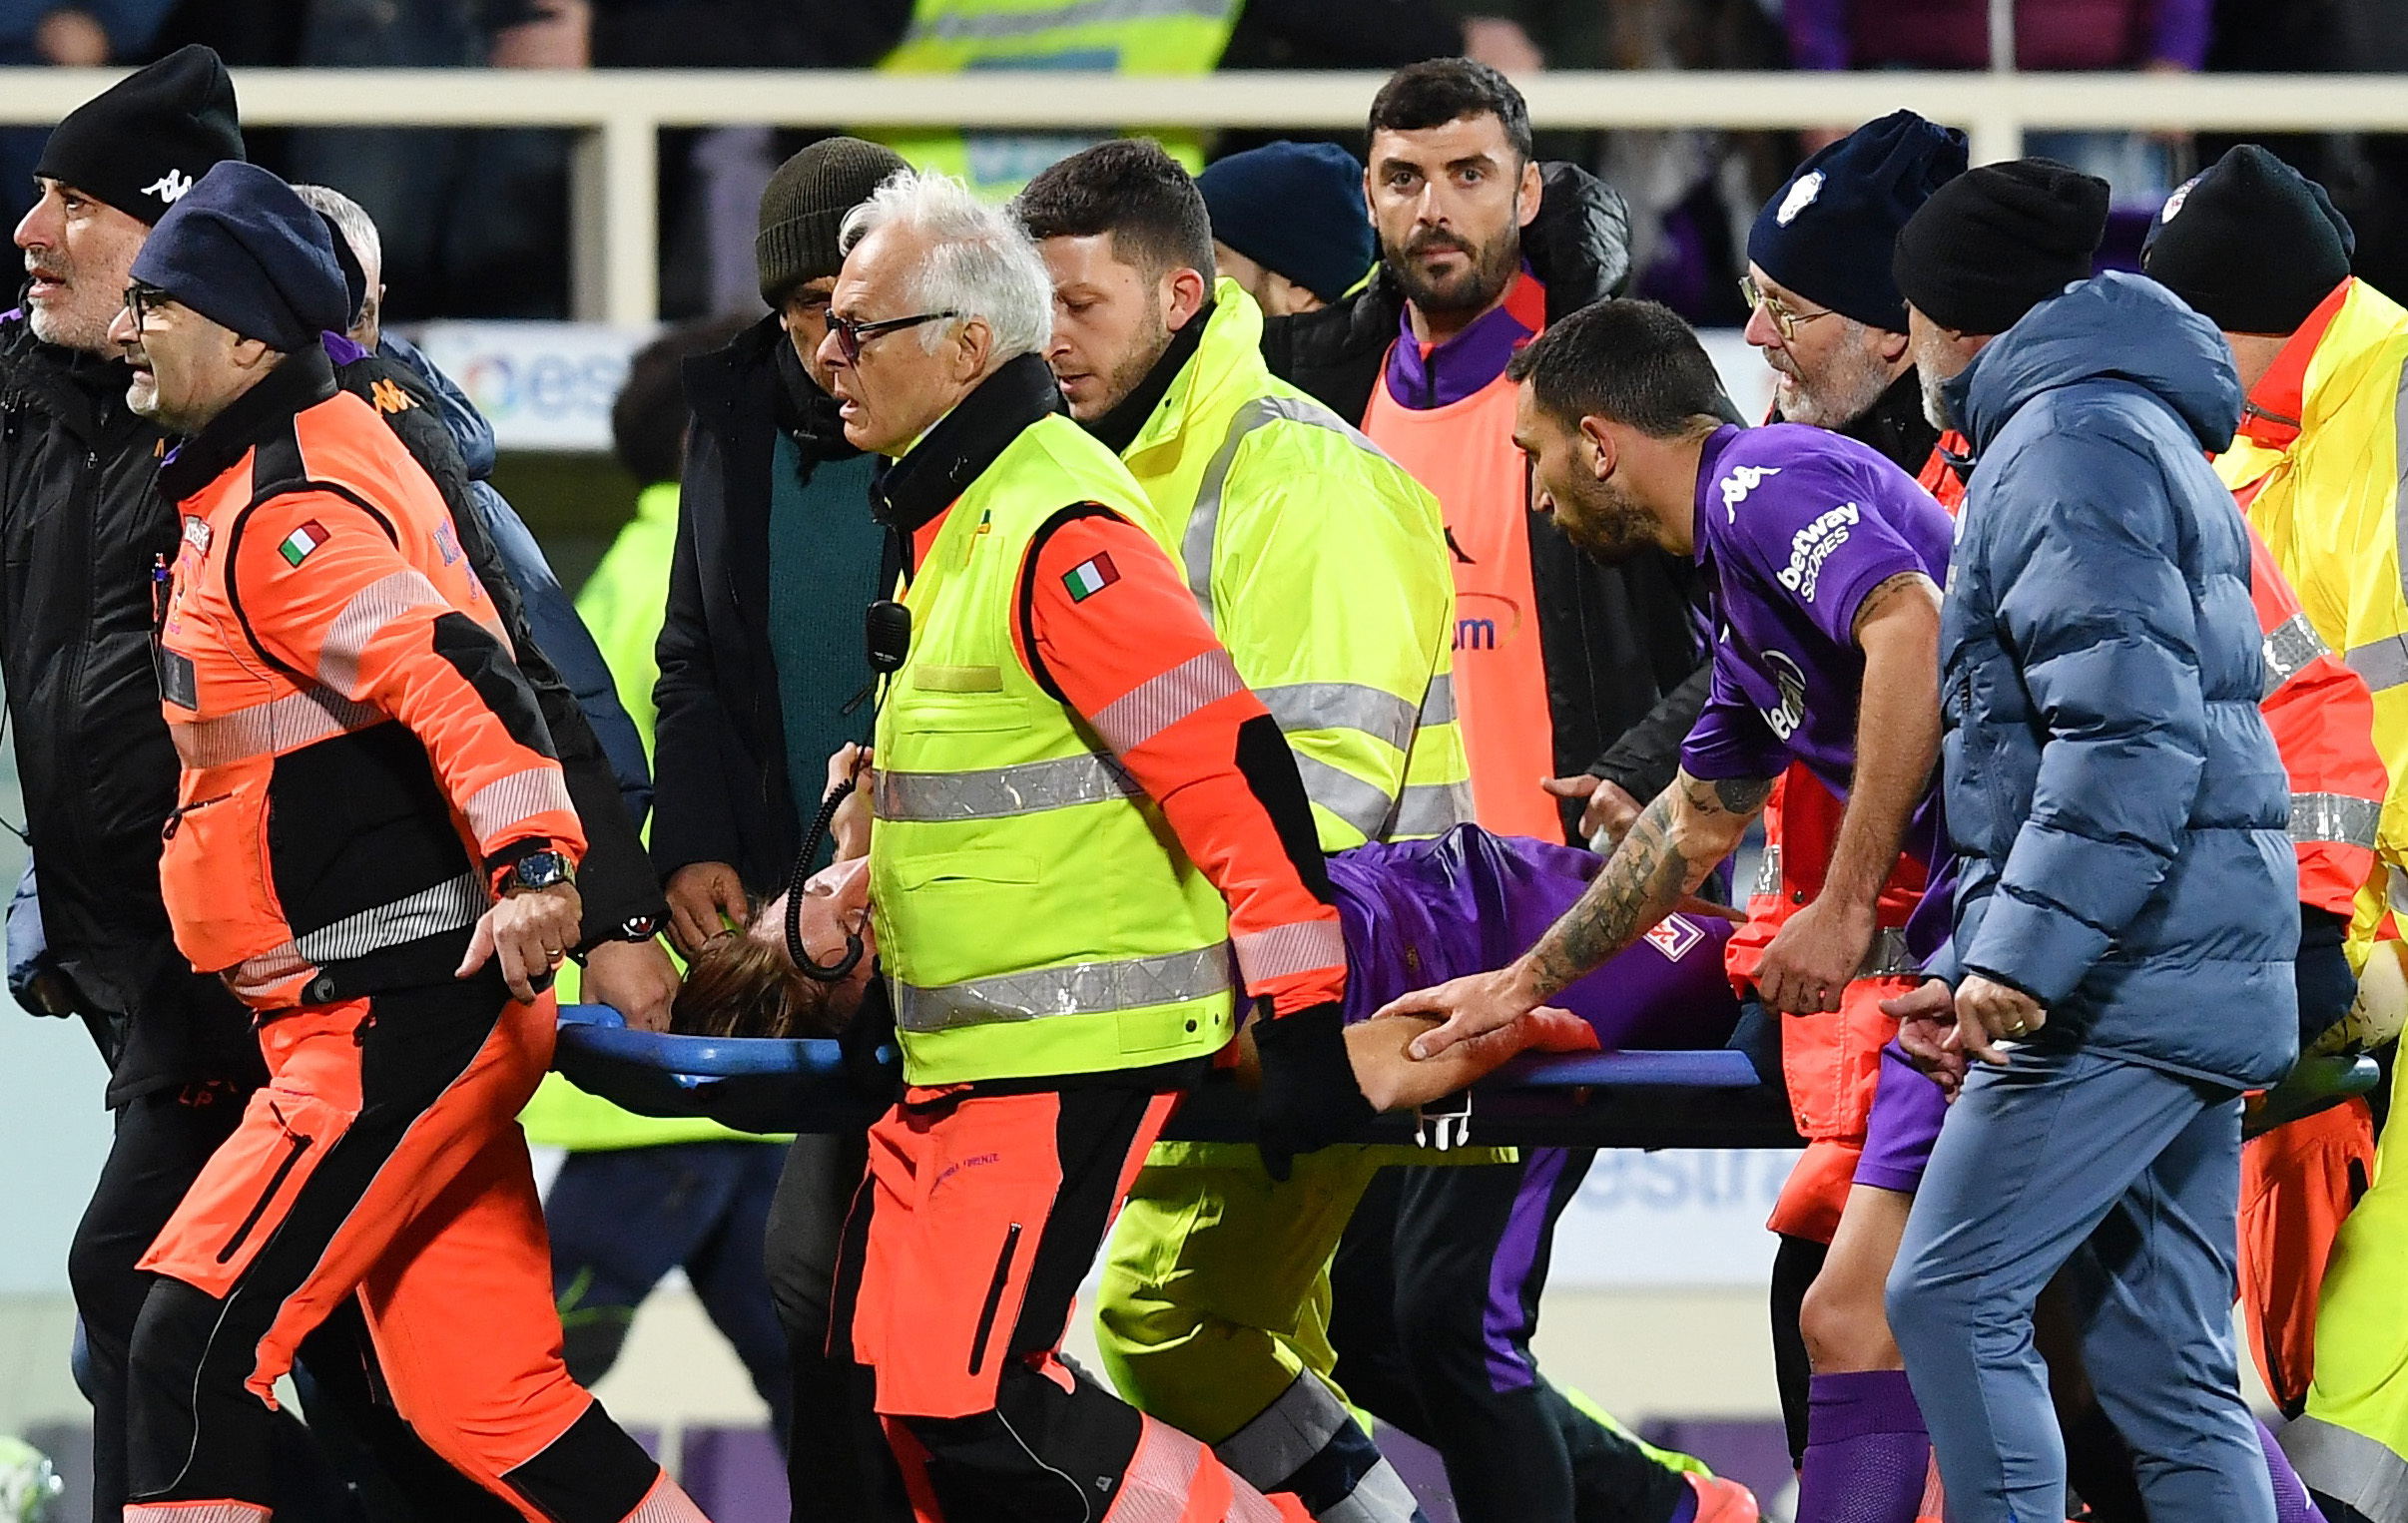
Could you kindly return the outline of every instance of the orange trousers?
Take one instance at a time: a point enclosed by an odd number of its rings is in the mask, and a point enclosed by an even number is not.
[[[131,1347],[129,1523],[245,1523],[274,1509],[268,1443],[275,1382],[291,1367],[297,1343],[344,1300],[356,1295],[395,1408],[445,1461],[512,1503],[532,1523],[679,1523],[702,1515],[565,1371],[546,1239],[524,1139],[515,1119],[550,1061],[557,1010],[550,995],[522,1005],[487,976],[456,986],[409,990],[270,1015],[260,1029],[271,1082],[253,1095],[239,1128],[210,1160],[140,1267],[162,1275],[144,1304]]]
[[[912,1091],[871,1129],[869,1171],[843,1235],[829,1348],[856,1361],[854,1376],[899,1460],[920,1523],[1278,1523],[1283,1511],[1228,1471],[1205,1444],[1136,1410],[1063,1364],[1057,1350],[1080,1283],[1178,1095],[1170,1087],[1193,1079],[1184,1063],[1160,1072],[1163,1087],[1150,1090],[1139,1076],[1109,1076],[1053,1091],[1012,1084]]]

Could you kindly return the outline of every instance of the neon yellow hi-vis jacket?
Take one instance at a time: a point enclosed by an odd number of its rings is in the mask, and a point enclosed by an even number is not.
[[[672,481],[647,487],[638,498],[636,516],[622,530],[577,597],[576,606],[611,670],[620,701],[639,732],[649,761],[654,743],[656,713],[651,694],[658,674],[654,648],[664,617],[680,490]],[[640,1117],[581,1090],[556,1073],[547,1075],[520,1117],[531,1143],[582,1152],[702,1141],[759,1140],[702,1119]],[[556,983],[562,1003],[576,1002],[579,968],[572,962],[562,966]]]
[[[2375,844],[2388,869],[2388,894],[2372,886],[2361,892],[2350,935],[2352,958],[2358,962],[2387,910],[2397,914],[2408,895],[2408,561],[2398,503],[2400,474],[2408,459],[2408,392],[2403,391],[2403,365],[2408,362],[2408,311],[2366,283],[2354,279],[2321,337],[2304,332],[2293,342],[2314,344],[2299,391],[2298,437],[2276,449],[2243,435],[2215,462],[2219,476],[2241,496],[2248,517],[2291,583],[2316,634],[2365,679],[2374,696],[2376,746],[2391,775]],[[2269,381],[2286,371],[2279,357]],[[2252,405],[2272,400],[2253,392]]]
[[[1238,17],[1241,0],[916,0],[903,40],[878,65],[883,70],[913,73],[949,73],[986,70],[1079,70],[1151,76],[1196,76],[1217,67]],[[1109,134],[882,129],[863,134],[889,144],[917,168],[938,170],[963,180],[981,199],[1006,201],[1039,172]],[[1202,169],[1202,137],[1194,132],[1153,132],[1192,174]]]
[[[1432,836],[1473,818],[1468,763],[1452,701],[1453,578],[1438,499],[1353,426],[1268,370],[1260,354],[1263,314],[1240,286],[1223,279],[1199,344],[1122,457],[1174,539],[1167,544],[1241,675],[1274,715],[1294,751],[1326,851],[1382,840]]]

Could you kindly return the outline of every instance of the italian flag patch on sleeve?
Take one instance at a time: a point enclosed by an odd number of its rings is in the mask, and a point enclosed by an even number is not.
[[[298,567],[328,538],[327,532],[316,520],[309,520],[297,527],[279,546],[279,552],[290,565]]]
[[[1121,579],[1108,553],[1099,553],[1063,575],[1063,584],[1075,603],[1081,603]]]

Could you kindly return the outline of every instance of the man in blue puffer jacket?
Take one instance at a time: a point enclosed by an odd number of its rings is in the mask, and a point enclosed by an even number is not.
[[[2296,888],[2283,765],[2260,717],[2260,649],[2242,520],[2204,458],[2230,442],[2243,397],[2214,326],[2147,281],[2117,273],[2083,279],[2107,208],[2106,184],[2045,160],[1977,169],[1937,193],[1900,235],[1895,265],[1927,398],[1976,450],[1943,614],[1944,799],[1959,872],[1951,940],[1927,969],[1935,981],[1896,1003],[1910,1044],[1955,1095],[1888,1284],[1888,1307],[1959,1523],[2025,1523],[2064,1517],[2066,1464],[2031,1323],[2034,1300],[2059,1269],[2071,1266],[2097,1394],[2128,1441],[2151,1517],[2274,1523],[2276,1514],[2251,1416],[2239,1393],[2231,1327],[2242,1091],[2280,1079],[2295,1055]]]

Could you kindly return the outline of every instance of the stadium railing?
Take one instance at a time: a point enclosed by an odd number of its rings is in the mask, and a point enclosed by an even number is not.
[[[582,133],[575,177],[574,306],[577,317],[643,326],[657,317],[658,130],[723,125],[971,126],[1003,130],[1140,130],[1146,127],[1357,129],[1383,75],[1357,72],[1235,72],[1182,79],[1050,71],[915,75],[871,72],[689,71],[241,70],[235,74],[245,122],[261,126],[555,127]],[[1772,129],[1855,124],[1903,107],[1968,130],[1977,163],[2017,157],[2027,130],[2064,128],[2288,132],[2408,132],[2408,83],[2393,75],[1637,72],[1538,74],[1519,81],[1541,129]],[[48,125],[122,75],[118,70],[0,69],[0,125]]]

